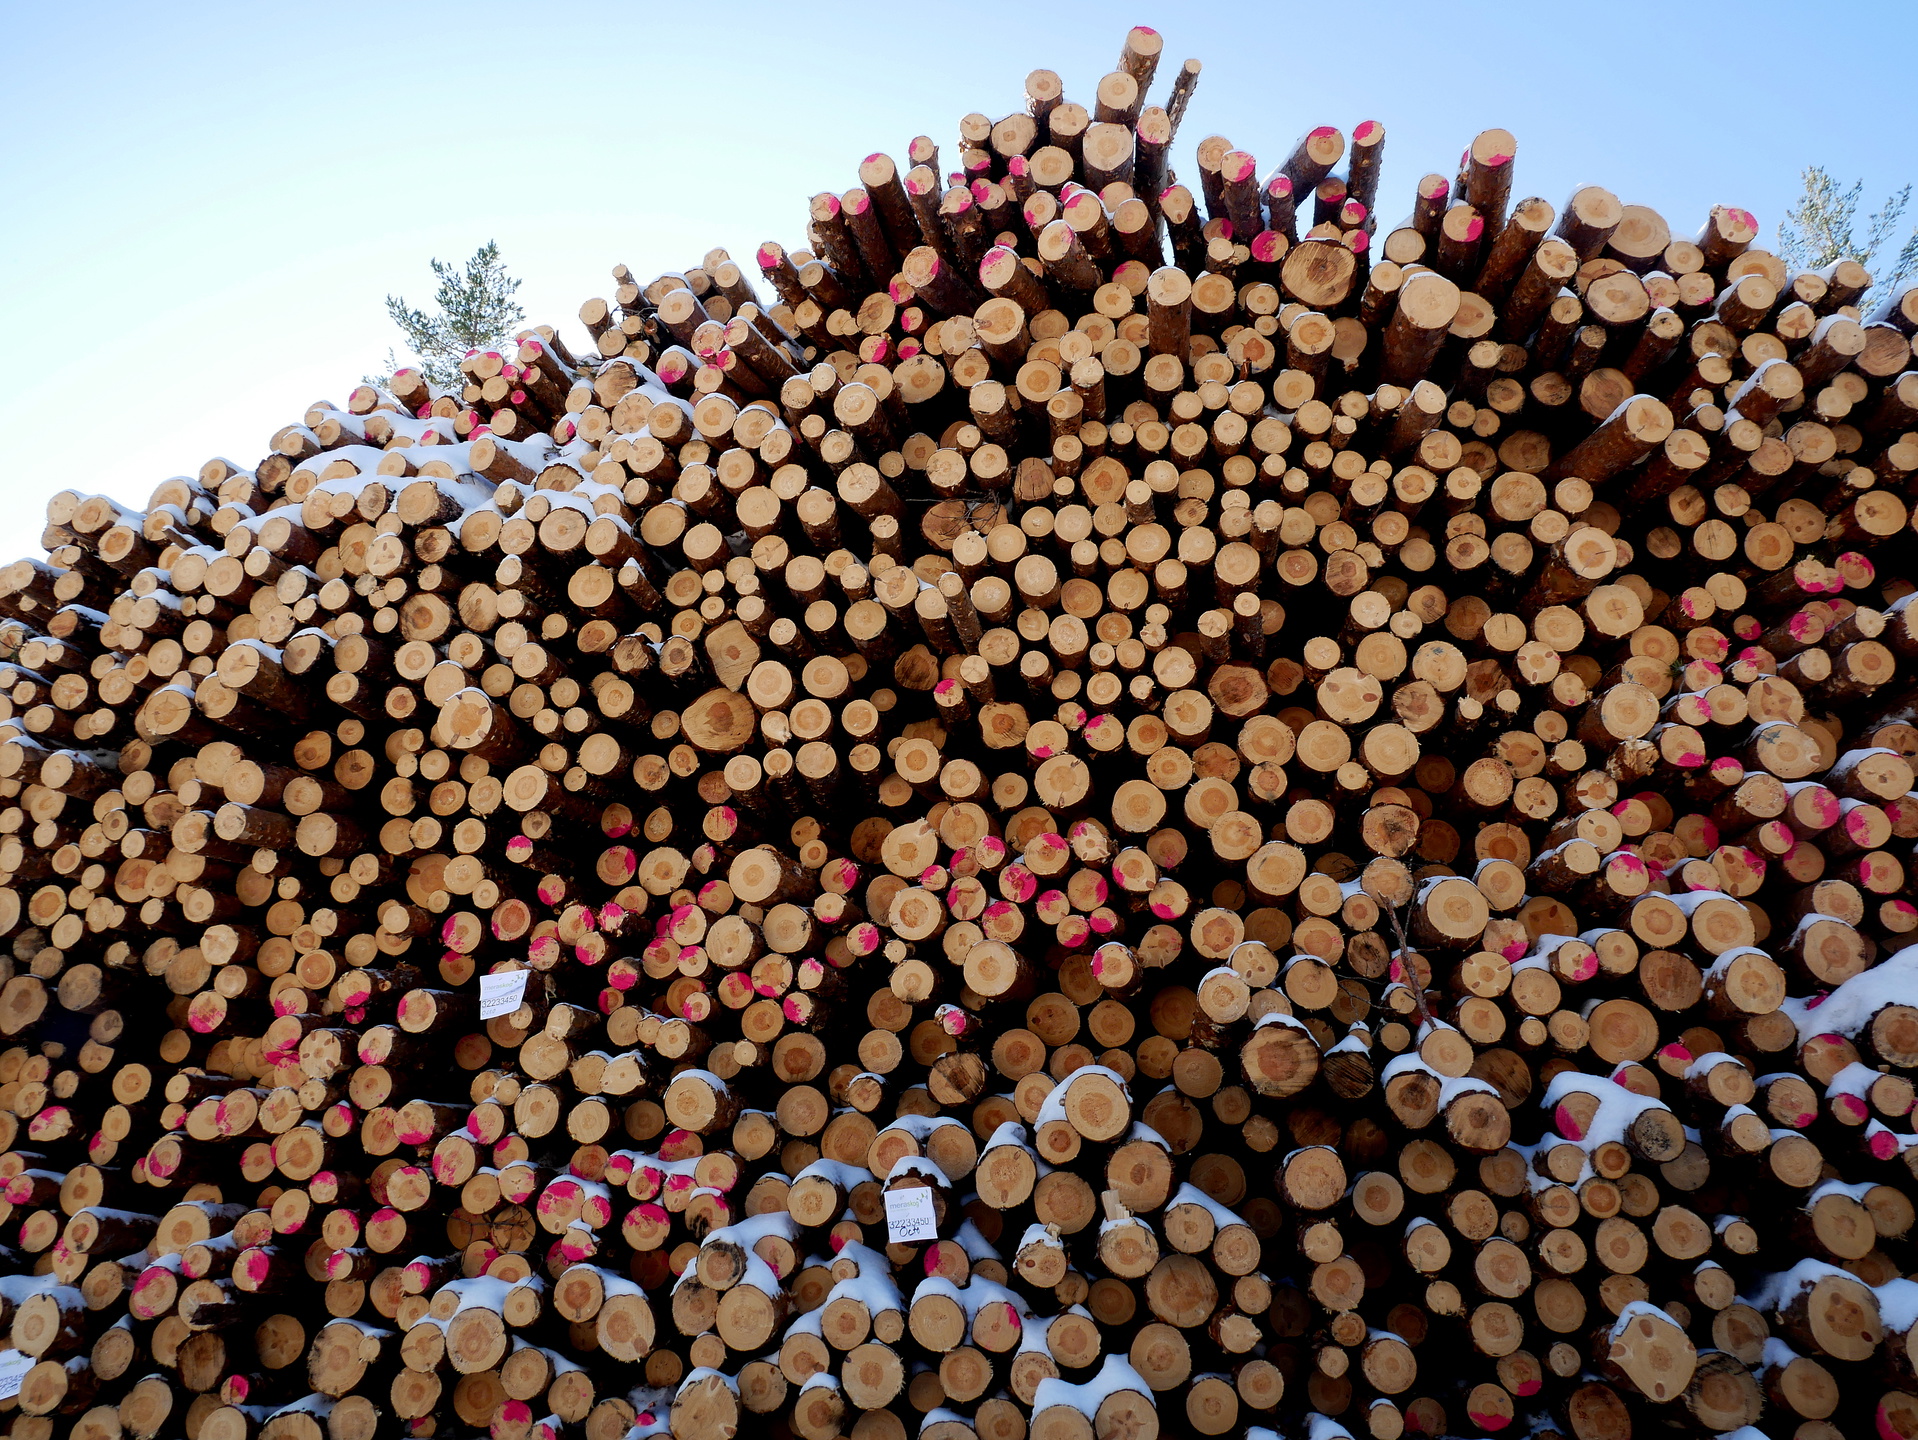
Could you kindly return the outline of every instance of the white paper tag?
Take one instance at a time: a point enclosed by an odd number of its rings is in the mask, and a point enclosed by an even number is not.
[[[937,1239],[937,1230],[933,1190],[922,1186],[884,1191],[888,1241],[892,1243],[911,1243]]]
[[[12,1348],[0,1352],[0,1399],[16,1396],[20,1390],[24,1378],[37,1362],[33,1357]]]
[[[487,974],[480,977],[480,1019],[489,1020],[514,1013],[521,1004],[530,974],[529,970],[521,969],[508,972]]]

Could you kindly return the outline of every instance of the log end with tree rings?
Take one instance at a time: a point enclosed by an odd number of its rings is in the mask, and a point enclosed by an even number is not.
[[[39,558],[0,568],[0,1220],[0,1314],[19,1378],[11,1435],[375,1440],[392,1428],[530,1439],[791,1432],[805,1440],[1151,1440],[1162,1433],[1351,1435],[1918,1434],[1918,1308],[1908,1274],[1918,1183],[1918,801],[1910,494],[1918,468],[1918,296],[1848,260],[1805,270],[1764,248],[1752,213],[1705,197],[1671,218],[1597,184],[1547,199],[1514,191],[1516,137],[1491,127],[1414,185],[1406,224],[1378,231],[1384,127],[1311,125],[1295,138],[1182,130],[1203,68],[1137,26],[1104,76],[1031,72],[1021,108],[962,117],[955,142],[866,155],[745,265],[716,248],[654,278],[617,267],[573,337],[540,325],[289,414],[264,447],[158,483],[140,509],[59,476]]]

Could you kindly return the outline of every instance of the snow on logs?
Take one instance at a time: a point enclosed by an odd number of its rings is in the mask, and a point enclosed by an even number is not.
[[[864,159],[849,190],[812,197],[801,243],[645,280],[620,266],[576,345],[543,326],[468,359],[451,391],[406,371],[283,427],[252,466],[220,459],[156,487],[144,512],[72,489],[48,504],[47,556],[1,569],[0,1199],[5,1433],[23,1439],[357,1440],[486,1432],[500,1440],[791,1433],[807,1440],[1151,1440],[1155,1435],[1782,1434],[1918,1434],[1918,1278],[1911,1277],[1918,1021],[1912,487],[1918,472],[1918,290],[1867,309],[1858,265],[1793,274],[1742,209],[1714,207],[1693,237],[1597,185],[1557,203],[1513,191],[1515,139],[1490,129],[1414,188],[1404,224],[1377,223],[1383,126],[1319,127],[1261,161],[1219,135],[1171,158],[1200,70],[1139,27],[1083,105],[1039,69],[1015,112]]]

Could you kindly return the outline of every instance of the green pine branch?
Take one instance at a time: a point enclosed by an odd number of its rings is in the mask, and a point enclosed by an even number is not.
[[[1800,196],[1779,227],[1779,255],[1789,263],[1808,269],[1821,269],[1844,259],[1859,263],[1872,272],[1874,285],[1860,303],[1866,312],[1918,273],[1918,228],[1914,228],[1899,249],[1884,260],[1879,259],[1899,229],[1911,200],[1912,185],[1908,184],[1893,193],[1861,223],[1859,213],[1863,196],[1862,180],[1843,188],[1824,166],[1811,166],[1802,171]]]
[[[513,297],[522,283],[505,270],[496,242],[490,240],[461,265],[434,258],[429,263],[439,282],[431,310],[407,304],[403,298],[389,295],[386,300],[387,313],[401,331],[423,374],[435,385],[450,388],[461,384],[460,362],[472,351],[494,348],[508,340],[525,314]],[[389,375],[399,367],[394,353],[388,350]],[[368,377],[369,383],[385,384],[385,377]]]

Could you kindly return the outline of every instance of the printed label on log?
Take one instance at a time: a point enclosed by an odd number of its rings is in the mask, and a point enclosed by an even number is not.
[[[0,1351],[0,1399],[12,1398],[19,1393],[23,1379],[36,1363],[35,1358],[14,1349]]]
[[[512,1014],[520,1007],[531,972],[524,969],[482,976],[480,982],[480,1019],[491,1019]]]
[[[935,1239],[937,1234],[932,1190],[922,1187],[885,1192],[885,1209],[889,1243],[914,1243]]]

